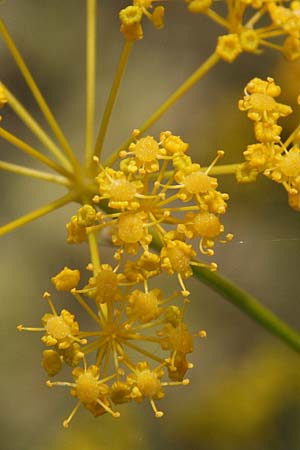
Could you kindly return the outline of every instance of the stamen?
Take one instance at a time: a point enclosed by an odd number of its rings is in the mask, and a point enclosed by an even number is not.
[[[55,386],[71,387],[75,387],[75,385],[74,383],[66,382],[58,382],[60,381],[53,382],[49,380],[47,380],[46,383],[47,386],[51,388]]]
[[[81,402],[79,401],[72,411],[68,418],[65,421],[64,419],[63,426],[64,428],[68,428],[71,421],[79,409],[81,405]]]
[[[24,331],[39,331],[37,332],[45,331],[45,328],[41,328],[40,326],[40,328],[30,327],[25,327],[21,324],[17,326],[17,329],[19,332]]]
[[[48,303],[51,310],[53,314],[53,315],[58,316],[56,309],[53,303],[51,298],[51,294],[47,292],[44,292],[43,296],[43,300],[44,298]]]
[[[214,167],[218,160],[224,156],[224,151],[220,150],[218,150],[217,153],[217,155],[207,169],[206,168],[205,174],[207,175],[213,167]]]
[[[159,418],[163,417],[164,413],[162,411],[158,411],[154,401],[153,399],[150,399],[150,403],[153,410],[155,414],[156,419],[157,418]]]
[[[177,386],[182,385],[186,386],[190,384],[190,380],[189,379],[185,379],[181,381],[162,382],[161,385],[164,386]]]
[[[183,296],[184,297],[188,297],[190,294],[191,293],[187,290],[185,285],[181,274],[179,273],[177,273],[177,277],[180,285],[182,289],[181,293]]]
[[[101,405],[105,410],[115,418],[119,418],[120,416],[120,412],[116,411],[114,411],[103,402],[99,399],[97,399],[97,403]]]
[[[71,293],[74,297],[80,304],[82,307],[96,322],[97,323],[101,326],[103,326],[103,322],[102,321],[95,313],[81,296],[82,295],[79,295],[75,288],[71,290]]]

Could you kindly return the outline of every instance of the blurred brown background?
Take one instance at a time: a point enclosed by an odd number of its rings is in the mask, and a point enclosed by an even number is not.
[[[17,323],[39,326],[40,318],[47,309],[41,298],[43,291],[51,289],[50,278],[64,266],[83,268],[89,258],[86,246],[68,246],[65,241],[65,225],[77,205],[72,205],[1,238],[1,303],[0,326],[1,344],[0,377],[1,395],[0,424],[0,450],[164,450],[300,450],[300,364],[298,356],[209,289],[194,280],[188,282],[194,297],[188,315],[192,327],[207,329],[208,339],[200,342],[192,357],[195,367],[190,374],[191,384],[188,388],[170,389],[161,406],[166,415],[160,420],[154,419],[148,404],[124,406],[119,422],[107,417],[95,419],[86,411],[80,411],[69,430],[64,430],[61,424],[75,403],[65,389],[47,389],[40,361],[41,344],[37,334],[17,334]],[[221,191],[230,193],[229,209],[224,219],[226,230],[234,233],[235,239],[226,246],[217,246],[216,257],[220,271],[248,290],[295,328],[300,329],[300,304],[298,278],[300,239],[299,214],[289,209],[285,193],[281,187],[261,177],[254,185],[238,186],[231,175],[219,179]],[[81,0],[7,0],[0,3],[0,11],[34,76],[79,155],[82,151],[84,139],[85,77],[85,2]],[[225,149],[224,163],[239,162],[247,144],[254,142],[251,123],[236,108],[245,84],[254,76],[273,76],[283,89],[282,102],[286,101],[295,107],[295,120],[281,122],[287,124],[286,134],[296,124],[299,116],[295,101],[299,91],[300,65],[286,62],[271,50],[261,56],[243,55],[232,65],[221,63],[169,111],[150,131],[155,135],[168,128],[190,143],[194,159],[205,165],[211,161],[217,149]],[[145,20],[145,39],[136,44],[124,78],[105,145],[106,155],[111,152],[158,107],[161,102],[213,51],[220,29],[200,15],[190,15],[181,0],[166,1],[166,24],[163,30],[157,31]],[[122,45],[122,38],[119,32],[118,10],[130,2],[118,0],[99,0],[97,124],[100,119]],[[0,176],[1,198],[0,220],[3,224],[56,198],[63,191],[53,185],[2,172]],[[0,40],[1,78],[36,117],[44,123],[30,94],[5,46]],[[32,144],[36,142],[7,106],[3,114],[4,126]],[[5,142],[0,142],[1,159],[39,168]],[[69,297],[61,302],[72,302]]]

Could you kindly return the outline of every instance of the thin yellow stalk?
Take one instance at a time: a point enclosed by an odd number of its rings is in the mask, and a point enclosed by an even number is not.
[[[46,165],[57,172],[68,177],[71,174],[53,161],[25,142],[6,130],[0,126],[0,137],[1,137],[9,142],[19,149],[23,151]]]
[[[96,314],[90,307],[87,303],[82,297],[82,296],[78,294],[74,289],[74,291],[72,290],[71,292],[74,297],[79,303],[82,307],[96,322],[101,327],[103,324],[101,320]]]
[[[259,37],[264,39],[265,38],[275,37],[284,35],[288,34],[286,32],[281,30],[276,30],[278,31],[273,31],[262,33],[259,32]]]
[[[271,25],[268,25],[264,27],[262,27],[256,30],[258,34],[261,34],[266,32],[269,31],[277,30],[278,29],[277,25],[273,24],[269,24]]]
[[[100,257],[98,249],[98,245],[96,235],[97,234],[93,232],[89,232],[88,235],[88,239],[91,258],[91,260],[93,267],[93,273],[95,277],[99,271],[100,267]],[[107,305],[105,304],[99,304],[100,314],[102,314],[105,320],[107,320],[108,314]]]
[[[146,131],[150,127],[177,101],[190,89],[213,67],[215,66],[220,59],[220,58],[215,51],[191,76],[187,78],[185,82],[156,110],[147,121],[138,128],[142,133]],[[123,149],[127,149],[132,140],[131,136],[124,144],[105,161],[105,165],[109,166],[113,165],[118,158],[119,152]]]
[[[227,28],[225,29],[229,29],[230,27],[230,25],[228,21],[222,17],[212,9],[208,9],[205,13],[208,17],[221,26]]]
[[[72,149],[58,124],[49,107],[37,85],[34,80],[25,62],[16,46],[16,45],[8,31],[2,19],[0,19],[0,31],[7,46],[16,63],[28,86],[32,93],[44,116],[56,137],[61,146],[72,163],[74,167],[78,166],[78,163]]]
[[[214,166],[214,167],[210,169],[209,174],[212,175],[221,175],[234,174],[241,163],[237,163],[235,164],[231,164]],[[164,173],[164,178],[169,179],[174,176],[174,171],[169,170]],[[200,169],[204,172],[209,168],[207,167],[203,167]],[[150,174],[149,179],[155,179],[155,175]]]
[[[101,123],[100,128],[97,139],[94,153],[96,156],[100,156],[102,149],[107,129],[110,119],[115,102],[118,92],[121,80],[132,48],[133,42],[131,41],[125,41],[123,49],[120,58],[111,90],[108,98],[103,117]]]
[[[86,57],[86,143],[85,147],[86,165],[90,163],[93,155],[94,135],[94,126],[95,104],[95,88],[96,66],[96,0],[87,0],[86,5]]]
[[[98,272],[100,267],[100,258],[98,250],[98,246],[96,236],[94,232],[90,232],[89,234],[88,232],[88,237],[90,252],[91,257],[91,261],[93,265],[93,270],[94,276],[97,275]]]
[[[266,5],[259,10],[245,23],[244,27],[247,28],[253,28],[253,27],[260,19],[266,12],[267,10]]]
[[[280,52],[282,52],[283,48],[283,46],[280,46],[275,44],[262,39],[260,39],[260,44],[266,47],[268,47]]]
[[[42,180],[52,182],[69,187],[70,183],[69,180],[63,177],[52,174],[37,170],[18,165],[10,163],[4,161],[0,161],[0,169],[8,171],[16,174],[23,175]]]
[[[287,150],[287,147],[291,144],[294,139],[300,132],[300,126],[299,124],[286,140],[283,145]]]
[[[4,92],[9,104],[15,112],[20,118],[45,146],[57,159],[68,171],[71,167],[69,162],[62,153],[61,151],[51,139],[43,130],[40,126],[30,114],[21,104],[14,96],[7,87],[2,84]]]
[[[162,364],[163,362],[165,365],[165,361],[161,358],[157,357],[154,353],[151,353],[136,345],[131,343],[124,339],[122,339],[123,344],[133,349],[147,357],[148,357]]]
[[[237,164],[231,164],[214,166],[209,172],[209,175],[220,175],[235,174],[236,171],[240,165],[240,163],[235,163]],[[205,167],[201,169],[204,171],[208,168]]]
[[[106,348],[104,361],[103,370],[103,377],[104,379],[107,375],[109,366],[111,350],[110,347],[110,341],[109,341]]]
[[[8,233],[40,217],[44,216],[53,211],[73,201],[77,197],[72,191],[66,195],[62,197],[27,214],[1,227],[0,228],[0,236]]]

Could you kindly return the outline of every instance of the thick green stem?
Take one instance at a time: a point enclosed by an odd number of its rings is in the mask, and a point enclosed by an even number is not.
[[[238,287],[230,280],[216,272],[213,272],[205,268],[193,267],[194,276],[220,294],[235,306],[262,326],[271,333],[279,338],[295,351],[300,352],[300,335],[296,332],[283,321],[259,302],[255,297]]]
[[[238,287],[230,280],[221,275],[217,272],[210,271],[209,269],[192,266],[194,276],[208,286],[217,292],[235,306],[239,308],[242,312],[250,317],[275,336],[276,336],[284,342],[295,351],[300,352],[300,335],[258,301],[255,297]],[[161,247],[161,242],[154,234],[151,246],[156,250],[159,251]]]

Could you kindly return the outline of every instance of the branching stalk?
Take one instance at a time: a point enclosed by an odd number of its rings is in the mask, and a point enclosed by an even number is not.
[[[0,137],[1,137],[25,153],[33,157],[57,172],[63,175],[69,176],[72,175],[60,166],[25,142],[6,130],[0,126]]]
[[[78,196],[74,192],[70,192],[64,196],[27,214],[1,227],[0,228],[0,236],[8,233],[32,221],[48,214],[57,209],[62,207],[67,204],[73,201]]]
[[[128,59],[132,48],[133,42],[131,41],[126,41],[123,48],[118,65],[113,83],[107,102],[105,109],[96,143],[95,150],[95,155],[99,157],[101,153],[106,133],[111,116],[113,109],[117,96],[122,77],[127,64]]]
[[[215,51],[181,86],[153,113],[149,119],[144,122],[138,129],[143,133],[149,128],[178,100],[190,89],[213,67],[215,66],[220,58]],[[119,152],[124,149],[127,149],[132,140],[131,136],[122,146],[105,161],[105,165],[109,166],[113,165],[118,158]]]
[[[89,165],[93,154],[94,136],[94,126],[95,104],[95,88],[96,66],[96,5],[97,7],[96,0],[87,0],[86,6],[87,10],[86,37],[86,113],[86,144],[85,148],[86,160],[86,165]]]
[[[62,153],[61,151],[51,139],[43,130],[40,126],[31,115],[21,104],[15,97],[8,89],[4,84],[2,84],[8,103],[15,112],[25,124],[36,136],[45,146],[57,159],[61,163],[63,167],[70,171],[71,168],[70,163]]]
[[[44,116],[56,137],[61,146],[72,163],[74,167],[78,166],[78,163],[74,154],[67,140],[58,124],[49,107],[33,78],[25,62],[16,46],[16,45],[9,33],[2,19],[0,19],[0,31],[6,44],[18,67],[32,93]]]
[[[61,176],[29,168],[19,165],[2,161],[0,161],[0,169],[4,170],[20,175],[29,176],[27,177],[35,178],[46,181],[55,183],[69,187],[70,185],[69,180]]]

